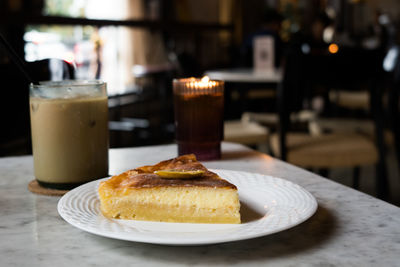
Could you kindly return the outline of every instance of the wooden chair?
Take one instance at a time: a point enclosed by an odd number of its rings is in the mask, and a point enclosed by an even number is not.
[[[271,136],[271,148],[275,155],[286,161],[307,169],[317,168],[324,171],[320,174],[327,175],[327,170],[338,167],[346,167],[353,168],[353,187],[358,188],[360,167],[366,165],[377,165],[376,185],[377,197],[384,198],[388,198],[388,188],[386,175],[384,158],[385,154],[381,131],[377,131],[377,141],[358,133],[324,133],[317,136],[313,136],[308,133],[291,131],[291,124],[290,115],[295,112],[303,108],[304,100],[312,94],[313,79],[323,81],[328,86],[338,82],[340,78],[337,69],[325,68],[320,64],[322,61],[317,64],[306,55],[302,54],[298,49],[292,49],[288,55],[286,61],[285,72],[283,81],[278,90],[278,97],[279,129],[278,133]],[[374,120],[376,128],[380,127],[378,121],[379,114],[378,105],[374,102],[375,113]],[[326,64],[337,68],[341,66],[340,61],[336,61],[333,65],[330,57]],[[376,92],[374,86],[370,83],[371,87],[370,91],[372,97]],[[356,78],[349,75],[341,82],[349,82],[348,78]],[[352,85],[357,83],[351,81]]]
[[[224,122],[224,141],[240,143],[241,144],[257,148],[259,150],[265,151],[267,148],[269,137],[269,132],[268,128],[263,126],[258,123],[249,120],[249,118],[243,115],[241,120],[232,120]]]
[[[368,111],[369,109],[369,105],[370,101],[369,96],[369,92],[367,91],[359,91],[357,92],[341,90],[335,90],[329,92],[329,100],[339,106],[344,108],[356,110],[363,110]]]
[[[371,140],[375,140],[375,127],[374,122],[370,119],[341,118],[331,118],[317,117],[313,120],[310,120],[308,126],[310,134],[314,136],[317,136],[327,132],[334,133],[339,133],[343,134],[352,133],[358,133],[363,135],[371,139]],[[389,129],[385,129],[383,133],[384,137],[384,142],[386,146],[393,146],[395,141],[393,132]]]
[[[242,115],[242,120],[256,122],[262,125],[267,127],[272,130],[276,130],[278,126],[279,122],[279,117],[277,113],[257,112],[244,112]],[[317,113],[313,111],[309,110],[300,110],[299,112],[295,112],[290,115],[290,119],[292,123],[296,124],[300,124],[307,125],[311,122],[316,121]]]

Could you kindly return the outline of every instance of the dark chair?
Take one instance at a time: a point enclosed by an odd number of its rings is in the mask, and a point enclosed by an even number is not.
[[[5,156],[26,154],[30,154],[31,150],[29,118],[29,97],[28,82],[13,65],[0,65],[0,68],[5,79],[4,88],[8,88],[4,92],[3,99],[8,99],[2,103],[1,112],[2,131],[0,134],[0,156]],[[51,80],[52,78],[65,79],[74,79],[75,75],[74,70],[74,66],[60,59],[45,59],[39,61],[27,62],[26,65],[30,75],[39,81]]]
[[[34,77],[36,81],[59,80],[73,80],[75,77],[75,70],[74,65],[63,60],[51,58],[52,59],[45,59],[27,63],[28,68],[32,77]]]
[[[316,169],[323,170],[322,175],[327,176],[327,170],[338,167],[346,167],[353,168],[353,187],[357,188],[360,167],[364,165],[376,165],[376,190],[379,198],[388,198],[388,190],[385,165],[385,155],[382,132],[379,128],[381,123],[379,119],[380,108],[376,88],[371,80],[376,78],[369,66],[376,66],[373,61],[367,66],[364,61],[356,61],[359,69],[354,69],[349,72],[355,65],[349,64],[355,59],[346,53],[339,55],[321,55],[303,54],[300,49],[292,48],[287,55],[284,77],[278,91],[279,132],[271,137],[271,148],[275,155],[288,162],[308,169]],[[323,90],[328,90],[334,86],[355,87],[360,84],[358,78],[364,78],[364,83],[368,88],[373,100],[373,117],[377,131],[375,140],[358,133],[323,133],[317,136],[313,136],[307,132],[301,131],[294,131],[290,118],[291,113],[304,109],[304,105],[308,103],[315,93],[324,94]]]
[[[400,170],[400,126],[399,122],[400,114],[399,108],[400,96],[400,46],[392,46],[389,50],[384,60],[383,67],[386,72],[386,75],[388,83],[388,112],[390,124],[390,127],[393,133],[394,138],[394,142],[399,170]]]

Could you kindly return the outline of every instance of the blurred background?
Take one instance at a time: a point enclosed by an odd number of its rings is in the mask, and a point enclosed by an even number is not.
[[[399,156],[399,95],[400,68],[399,51],[400,1],[394,0],[188,0],[0,0],[0,32],[24,61],[32,74],[42,80],[81,79],[100,79],[106,81],[108,86],[110,121],[110,147],[155,145],[174,142],[172,79],[182,77],[201,77],[206,74],[226,81],[225,112],[225,140],[241,143],[337,181],[399,205],[400,201]],[[4,50],[0,49],[1,106],[0,156],[31,154],[28,84]],[[273,45],[264,51],[253,41],[260,37],[269,37]],[[269,69],[258,69],[259,62],[269,62]]]

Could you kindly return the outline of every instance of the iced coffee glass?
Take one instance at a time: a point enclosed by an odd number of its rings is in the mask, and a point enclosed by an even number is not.
[[[223,81],[210,81],[207,76],[202,79],[191,78],[183,79],[176,79],[173,81],[176,139],[178,146],[178,155],[194,153],[199,160],[208,160],[219,159],[221,156],[221,142],[223,138],[223,120],[224,98],[224,85]]]
[[[108,106],[106,84],[100,81],[62,81],[58,82],[42,82],[37,85],[30,84],[30,113],[35,176],[40,185],[46,187],[60,189],[70,189],[83,183],[103,177],[108,176]]]

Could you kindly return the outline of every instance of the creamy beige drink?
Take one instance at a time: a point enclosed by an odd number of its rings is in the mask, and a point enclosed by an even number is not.
[[[67,187],[103,177],[108,176],[108,104],[106,95],[96,94],[95,95],[75,94],[64,96],[64,98],[54,97],[47,98],[43,97],[37,97],[31,93],[30,102],[30,109],[35,176],[38,181],[47,186],[54,187]]]

